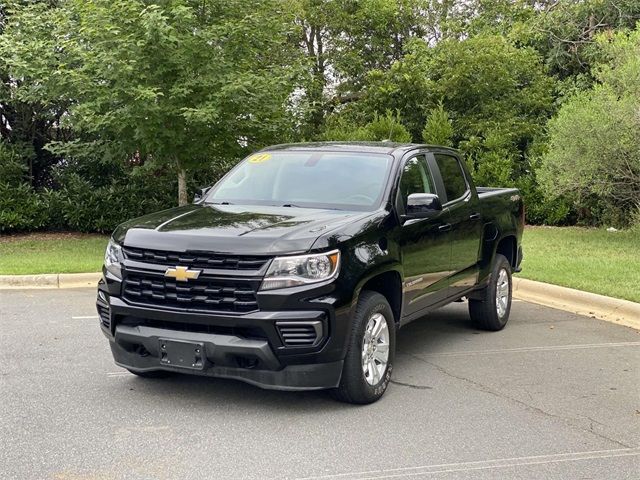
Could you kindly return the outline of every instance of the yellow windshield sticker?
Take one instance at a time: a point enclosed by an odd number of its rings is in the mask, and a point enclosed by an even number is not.
[[[272,155],[269,153],[257,153],[259,154],[255,154],[250,157],[249,158],[249,162],[252,163],[262,163],[267,161],[271,159]]]

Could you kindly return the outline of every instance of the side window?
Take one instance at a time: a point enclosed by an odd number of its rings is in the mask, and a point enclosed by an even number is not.
[[[435,154],[435,159],[440,171],[448,202],[462,197],[467,190],[467,184],[461,167],[458,160],[454,157],[447,155],[439,154]]]
[[[406,206],[406,202],[409,195],[415,193],[435,193],[432,180],[429,173],[424,156],[417,156],[410,159],[405,163],[400,182],[400,195],[404,206]]]

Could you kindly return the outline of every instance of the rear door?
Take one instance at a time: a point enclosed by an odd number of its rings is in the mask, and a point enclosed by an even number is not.
[[[398,230],[398,242],[402,253],[404,273],[404,316],[411,315],[446,298],[448,294],[448,280],[450,264],[450,233],[447,229],[447,214],[444,210],[428,218],[406,220]],[[403,165],[396,202],[398,212],[404,212],[408,196],[413,193],[436,193],[434,178],[427,164],[425,154],[420,154],[409,158]]]
[[[450,266],[451,276],[449,280],[449,296],[460,295],[477,283],[479,269],[478,262],[482,228],[477,195],[470,182],[460,160],[454,155],[443,153],[434,153],[433,157],[429,159],[432,166],[439,173],[435,176],[440,197],[448,214],[448,220],[451,230],[451,245]]]

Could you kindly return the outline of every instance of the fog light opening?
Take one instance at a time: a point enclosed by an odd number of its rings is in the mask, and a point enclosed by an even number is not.
[[[236,355],[235,360],[239,368],[251,369],[255,368],[259,364],[259,360],[258,359],[254,357],[237,356]]]

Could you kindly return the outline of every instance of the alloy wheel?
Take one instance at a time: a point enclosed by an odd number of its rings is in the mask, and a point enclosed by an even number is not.
[[[374,313],[369,319],[367,323],[364,335],[362,349],[362,369],[366,382],[371,385],[375,385],[379,383],[385,372],[388,363],[389,355],[389,327],[386,318],[380,313]]]
[[[507,310],[509,299],[509,277],[507,272],[504,268],[499,271],[496,287],[496,309],[498,317],[501,318],[505,315]]]

